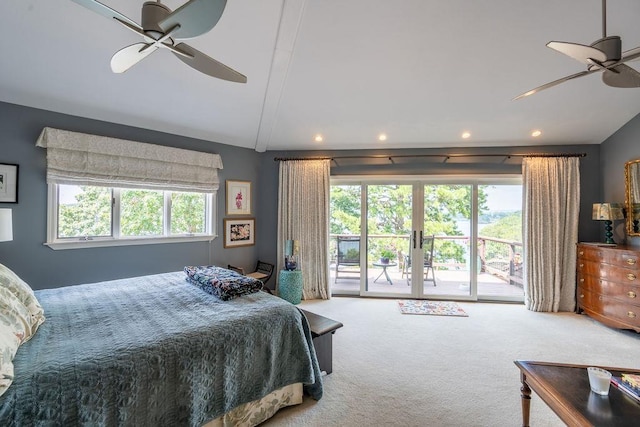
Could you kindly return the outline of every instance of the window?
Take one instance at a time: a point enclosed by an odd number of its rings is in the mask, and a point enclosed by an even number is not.
[[[209,240],[215,236],[213,232],[214,198],[212,193],[183,192],[141,189],[133,189],[57,184],[49,184],[49,204],[48,245],[55,249],[101,246],[107,246],[201,240]]]

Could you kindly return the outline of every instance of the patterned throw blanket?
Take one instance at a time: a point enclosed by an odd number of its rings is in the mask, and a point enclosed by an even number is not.
[[[214,266],[185,266],[184,270],[188,278],[189,282],[199,287],[206,292],[219,298],[224,301],[227,301],[240,296],[256,292],[262,289],[263,283],[255,278],[242,275],[234,271]]]
[[[188,283],[183,272],[37,291],[36,295],[45,310],[47,320],[32,339],[19,348],[14,362],[16,375],[13,384],[0,399],[0,426],[62,425],[199,426],[241,404],[255,400],[285,385],[298,382],[306,383],[305,391],[317,400],[322,396],[321,377],[306,319],[294,305],[261,291],[223,302]]]

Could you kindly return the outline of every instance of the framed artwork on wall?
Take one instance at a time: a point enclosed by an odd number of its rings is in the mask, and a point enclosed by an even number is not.
[[[226,215],[251,215],[251,181],[246,181],[226,180]]]
[[[16,164],[0,164],[0,203],[18,203],[18,170],[19,166]]]
[[[224,248],[230,248],[246,246],[250,246],[255,244],[255,218],[233,219],[224,218]]]

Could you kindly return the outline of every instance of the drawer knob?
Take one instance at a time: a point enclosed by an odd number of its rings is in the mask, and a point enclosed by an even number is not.
[[[584,266],[584,264],[580,264],[579,267],[579,268],[583,268]]]
[[[636,293],[633,291],[629,291],[627,295],[628,295],[629,298],[636,298]]]
[[[628,279],[630,280],[634,280],[636,279],[636,275],[632,273],[628,273],[627,276]]]
[[[580,298],[584,298],[584,294],[580,294]]]
[[[581,256],[584,255],[584,251],[579,251],[579,255]]]
[[[630,258],[626,260],[627,264],[630,265],[635,265],[636,263],[636,259]]]
[[[584,282],[584,278],[580,278],[580,281],[581,283]]]
[[[636,316],[636,314],[634,312],[630,311],[627,314],[627,316],[630,318],[635,318]]]

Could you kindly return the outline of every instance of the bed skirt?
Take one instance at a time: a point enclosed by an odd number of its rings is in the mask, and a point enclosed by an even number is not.
[[[240,405],[227,413],[207,423],[202,427],[253,427],[272,417],[278,410],[284,407],[300,404],[303,400],[303,387],[302,383],[294,383],[274,391],[260,399]]]

